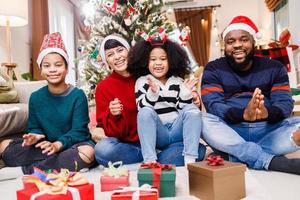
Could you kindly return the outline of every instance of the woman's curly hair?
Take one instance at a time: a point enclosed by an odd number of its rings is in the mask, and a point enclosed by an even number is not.
[[[150,74],[148,66],[151,51],[155,48],[163,48],[166,52],[168,61],[169,69],[166,75],[167,78],[174,76],[178,77],[185,78],[186,75],[190,74],[191,70],[189,66],[190,61],[188,57],[187,52],[177,43],[167,39],[164,44],[158,45],[152,44],[144,40],[137,42],[130,50],[128,56],[128,66],[127,71],[136,79],[142,76]]]

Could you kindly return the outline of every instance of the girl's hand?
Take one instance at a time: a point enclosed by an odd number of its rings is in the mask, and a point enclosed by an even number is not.
[[[188,89],[192,91],[197,83],[198,83],[198,79],[196,78],[195,78],[188,80],[189,79],[184,80],[183,85]]]
[[[45,135],[40,134],[28,133],[29,134],[24,134],[23,137],[23,141],[22,146],[28,146],[32,145],[36,143],[40,140],[46,137],[45,136]]]
[[[117,98],[114,99],[114,100],[110,102],[109,107],[111,114],[114,116],[120,115],[123,109],[123,105],[122,105],[120,100]]]
[[[147,77],[148,83],[150,88],[153,93],[157,93],[158,89],[158,87],[154,80],[150,77]]]
[[[41,148],[42,149],[42,153],[44,154],[51,155],[59,151],[62,147],[63,146],[61,142],[57,141],[52,143],[48,141],[43,141],[34,146],[37,148]]]
[[[194,90],[193,92],[192,90],[193,98],[193,102],[199,109],[201,106],[201,101],[200,96],[198,92]]]

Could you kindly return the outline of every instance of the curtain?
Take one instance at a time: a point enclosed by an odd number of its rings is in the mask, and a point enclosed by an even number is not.
[[[31,72],[33,76],[34,79],[41,80],[40,71],[36,61],[39,54],[40,49],[43,39],[44,35],[49,33],[49,27],[48,6],[48,0],[32,0],[32,57]]]
[[[284,0],[265,0],[265,2],[270,12],[271,10],[271,12],[274,11],[274,9]]]
[[[177,24],[183,24],[189,26],[191,30],[191,32],[189,44],[192,50],[194,56],[199,65],[200,66],[204,66],[208,63],[210,50],[211,31],[212,21],[212,9],[211,8],[207,9],[174,9]]]

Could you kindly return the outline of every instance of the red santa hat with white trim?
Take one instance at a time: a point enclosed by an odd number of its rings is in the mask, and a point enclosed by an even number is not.
[[[69,63],[69,57],[66,50],[65,46],[60,33],[59,32],[55,32],[55,33],[48,34],[44,36],[43,42],[41,48],[40,47],[40,52],[37,59],[37,63],[40,68],[41,66],[42,61],[47,54],[52,53],[56,53],[60,54],[66,61],[68,65]]]
[[[234,17],[227,27],[225,29],[222,34],[223,39],[225,39],[226,35],[231,31],[236,30],[243,30],[249,32],[253,37],[257,39],[261,39],[262,37],[262,36],[257,27],[251,19],[245,16],[238,16]]]

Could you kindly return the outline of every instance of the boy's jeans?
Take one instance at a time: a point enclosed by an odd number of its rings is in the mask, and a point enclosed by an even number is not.
[[[139,110],[138,115],[138,132],[141,144],[142,151],[144,162],[151,162],[157,160],[156,149],[162,150],[171,144],[183,141],[183,148],[182,155],[186,155],[198,158],[198,154],[201,131],[202,126],[201,123],[201,113],[199,109],[193,104],[187,104],[183,109],[179,111],[178,115],[174,122],[165,124],[163,124],[158,115],[154,109],[149,107],[144,107]]]
[[[268,169],[270,162],[275,155],[283,155],[298,150],[299,148],[291,138],[293,133],[297,130],[300,125],[300,117],[291,117],[274,124],[263,122],[247,123],[245,122],[237,124],[228,124],[218,117],[208,113],[202,113],[202,122],[203,126],[202,135],[203,139],[211,146],[216,149],[230,154],[229,159],[232,161],[240,161],[246,163],[250,168],[259,169]]]

